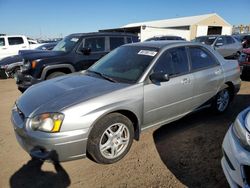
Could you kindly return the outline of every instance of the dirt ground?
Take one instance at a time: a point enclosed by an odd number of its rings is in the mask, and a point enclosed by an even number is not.
[[[97,164],[87,159],[80,160],[63,163],[56,165],[50,163],[31,160],[28,154],[21,149],[16,140],[10,119],[11,109],[14,102],[20,95],[16,87],[14,80],[9,79],[7,80],[0,80],[0,187],[89,187],[175,187],[228,187],[220,165],[220,160],[222,156],[221,149],[223,138],[230,124],[235,118],[238,113],[250,104],[250,82],[246,81],[242,82],[242,86],[240,92],[237,96],[227,112],[222,115],[214,115],[208,110],[201,111],[188,116],[176,122],[161,127],[149,129],[143,133],[139,142],[135,140],[130,151],[126,157],[117,163],[110,165],[103,165]]]

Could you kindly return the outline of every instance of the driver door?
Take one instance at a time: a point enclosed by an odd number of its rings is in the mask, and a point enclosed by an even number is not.
[[[144,124],[145,128],[151,125],[163,122],[166,123],[176,119],[180,117],[193,109],[193,103],[192,103],[194,87],[193,84],[193,77],[189,70],[189,65],[186,51],[186,47],[179,47],[168,50],[161,55],[152,70],[152,73],[162,72],[169,75],[169,81],[163,82],[152,82],[144,85]]]

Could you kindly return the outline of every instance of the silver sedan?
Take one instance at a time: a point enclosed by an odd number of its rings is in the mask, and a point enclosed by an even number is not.
[[[12,112],[12,120],[17,139],[20,144],[32,157],[62,161],[73,160],[87,156],[99,163],[113,163],[123,158],[129,150],[134,139],[138,140],[142,131],[153,126],[163,125],[176,120],[200,108],[209,107],[213,108],[215,112],[220,113],[224,112],[240,87],[239,68],[237,61],[226,61],[219,54],[209,47],[201,44],[174,41],[168,42],[162,42],[158,41],[125,45],[116,49],[101,59],[86,71],[49,80],[33,86],[24,93],[16,102]]]

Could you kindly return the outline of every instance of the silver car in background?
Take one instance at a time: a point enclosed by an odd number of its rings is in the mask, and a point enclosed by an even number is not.
[[[207,35],[209,36],[204,36],[198,37],[193,41],[198,42],[199,42],[203,44],[206,44],[211,46],[217,51],[225,58],[232,59],[230,58],[234,58],[237,59],[240,55],[243,48],[241,43],[238,40],[231,36],[223,35]]]
[[[248,188],[250,187],[250,107],[240,113],[232,125],[229,129],[224,139],[223,144],[223,157],[221,161],[224,173],[230,185],[230,187],[235,188],[241,187]]]
[[[209,106],[219,113],[224,112],[240,87],[240,73],[238,62],[233,60],[227,61],[215,51],[208,46],[188,42],[176,41],[167,42],[156,41],[125,45],[116,49],[101,59],[86,71],[57,78],[32,86],[17,100],[12,111],[12,120],[17,139],[20,144],[32,157],[62,161],[73,160],[87,156],[99,163],[113,163],[123,158],[129,150],[134,139],[138,140],[142,131],[153,126],[163,125],[177,120],[198,109]]]

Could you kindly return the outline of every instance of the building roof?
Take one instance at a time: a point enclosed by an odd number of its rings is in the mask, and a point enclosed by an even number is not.
[[[226,25],[231,26],[231,25],[218,15],[215,13],[211,13],[213,14],[208,14],[193,16],[176,18],[153,21],[141,22],[136,23],[128,24],[122,27],[123,28],[137,27],[145,25],[145,26],[158,27],[167,27],[165,28],[172,27],[177,27],[194,25],[199,23],[200,22],[213,16],[216,16],[223,21]]]

